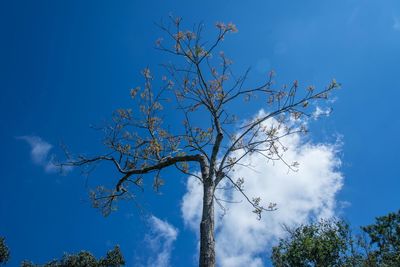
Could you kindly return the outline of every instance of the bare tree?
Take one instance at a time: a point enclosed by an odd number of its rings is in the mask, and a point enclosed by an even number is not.
[[[166,72],[157,85],[149,68],[143,69],[144,86],[131,89],[131,97],[137,104],[131,109],[119,109],[113,115],[111,124],[101,129],[105,132],[104,146],[106,150],[104,154],[91,157],[83,155],[72,157],[63,165],[70,165],[86,167],[101,162],[108,162],[115,167],[117,173],[114,187],[110,189],[100,186],[90,194],[95,207],[100,207],[106,216],[113,210],[116,200],[133,194],[132,186],[142,189],[142,183],[149,175],[153,177],[156,191],[164,182],[160,175],[167,167],[174,167],[187,175],[191,175],[199,179],[203,187],[203,194],[202,214],[200,226],[200,247],[199,266],[215,266],[214,211],[214,203],[219,201],[215,196],[215,191],[222,183],[240,191],[259,217],[263,211],[275,210],[275,203],[263,205],[260,198],[246,195],[242,187],[243,179],[234,180],[231,174],[235,167],[243,164],[243,160],[248,156],[255,153],[262,155],[267,160],[281,160],[291,169],[297,169],[297,163],[286,162],[283,156],[286,149],[281,140],[284,136],[307,131],[303,119],[311,115],[307,108],[311,102],[328,99],[328,94],[340,85],[333,80],[325,89],[317,90],[311,86],[300,90],[298,82],[278,87],[273,83],[274,73],[270,72],[265,81],[254,87],[247,85],[248,69],[243,75],[237,76],[233,73],[231,60],[226,57],[224,53],[216,50],[227,35],[238,31],[234,24],[216,23],[217,33],[213,42],[206,42],[202,39],[203,25],[197,25],[191,30],[181,30],[182,18],[171,18],[170,24],[159,24],[167,37],[165,41],[159,39],[156,43],[157,49],[170,54],[176,59],[175,63],[162,64]],[[238,117],[234,110],[239,100],[252,101],[256,97],[264,101],[265,113],[238,124]],[[170,109],[172,105],[176,105],[178,116],[182,116],[183,127],[169,127],[162,118],[164,107]],[[201,116],[201,122],[193,118]],[[272,120],[276,123],[266,123]]]

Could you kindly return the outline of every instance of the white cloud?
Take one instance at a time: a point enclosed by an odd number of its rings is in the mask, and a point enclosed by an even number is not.
[[[289,162],[298,161],[300,165],[297,172],[289,171],[287,166],[282,161],[266,162],[264,157],[254,154],[241,163],[245,165],[250,164],[252,168],[238,166],[233,174],[234,179],[245,177],[244,190],[249,197],[261,197],[262,201],[267,204],[271,202],[277,203],[278,211],[264,213],[262,219],[258,220],[252,212],[253,208],[246,202],[238,191],[219,192],[219,197],[232,201],[244,200],[240,203],[229,205],[226,215],[222,217],[216,215],[216,223],[217,259],[220,267],[230,267],[243,266],[260,267],[266,264],[263,260],[276,240],[284,234],[282,225],[293,226],[306,222],[313,218],[328,218],[335,215],[336,202],[335,198],[343,183],[343,176],[338,170],[341,163],[337,155],[337,146],[333,144],[320,144],[304,143],[299,133],[284,138],[282,142],[288,149],[285,153],[285,160]],[[182,205],[182,214],[186,225],[198,233],[198,227],[201,214],[202,187],[195,178],[190,177],[187,184],[187,192],[183,198]],[[222,213],[216,205],[216,212]]]
[[[184,223],[192,229],[197,231],[199,226],[201,217],[202,203],[203,189],[200,181],[194,177],[189,177],[187,184],[187,193],[183,197],[181,208],[183,219],[184,217]]]
[[[149,247],[151,251],[152,257],[148,259],[147,267],[165,267],[170,266],[170,259],[171,253],[173,249],[173,244],[176,239],[178,235],[178,230],[166,221],[161,220],[155,216],[151,216],[149,219],[151,230],[149,234],[145,238]]]
[[[30,152],[32,160],[36,165],[42,166],[47,173],[54,173],[60,171],[60,167],[56,165],[54,155],[51,155],[50,152],[53,147],[51,144],[45,141],[41,138],[37,136],[21,136],[16,139],[24,140],[29,144],[31,148],[31,152]],[[71,171],[72,167],[63,167],[62,171],[65,172]]]

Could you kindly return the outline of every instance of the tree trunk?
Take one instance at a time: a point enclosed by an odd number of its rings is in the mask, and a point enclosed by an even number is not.
[[[214,190],[213,183],[211,179],[206,179],[203,184],[204,193],[203,198],[203,204],[202,217],[200,225],[200,248],[199,267],[215,267],[215,250],[214,227]]]

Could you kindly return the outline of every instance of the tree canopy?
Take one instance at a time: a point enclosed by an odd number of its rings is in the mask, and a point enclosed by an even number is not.
[[[384,216],[377,217],[375,223],[361,228],[363,232],[367,234],[369,242],[372,247],[371,251],[369,253],[369,257],[379,266],[400,266],[400,209],[399,211],[390,213]]]
[[[5,242],[5,238],[4,237],[0,237],[0,265],[2,264],[6,264],[10,258],[10,252],[8,247]]]
[[[347,254],[350,249],[349,234],[349,229],[347,224],[342,221],[327,221],[323,220],[316,223],[308,225],[303,225],[295,229],[287,229],[288,237],[280,240],[279,245],[273,248],[272,257],[274,265],[278,267],[293,266],[303,267],[312,266],[344,266],[347,260]]]
[[[56,259],[44,264],[35,264],[29,261],[25,261],[21,263],[21,267],[72,267],[70,266],[79,267],[117,267],[125,265],[125,261],[121,252],[119,246],[115,246],[112,250],[108,251],[105,257],[98,259],[89,252],[85,251],[82,251],[76,254],[65,254],[60,260],[56,260]]]
[[[361,267],[394,266],[400,266],[400,211],[394,213],[390,213],[384,216],[377,217],[375,223],[370,225],[361,227],[361,232],[357,234],[352,233],[348,224],[342,220],[319,221],[308,225],[302,225],[294,229],[286,228],[287,237],[280,240],[277,246],[273,247],[271,258],[274,266],[281,267],[297,266],[301,267],[338,266],[357,266]]]

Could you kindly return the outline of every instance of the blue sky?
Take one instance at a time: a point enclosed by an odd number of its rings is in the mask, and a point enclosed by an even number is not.
[[[106,218],[90,206],[87,196],[88,187],[96,184],[96,179],[112,178],[113,172],[104,166],[87,180],[76,169],[63,177],[52,171],[51,155],[60,155],[59,143],[64,142],[73,152],[94,153],[101,151],[101,135],[88,126],[108,120],[113,110],[134,104],[129,97],[129,89],[141,84],[140,70],[148,66],[155,69],[169,57],[154,49],[154,41],[163,34],[154,24],[172,13],[181,16],[188,27],[202,20],[211,34],[216,21],[235,22],[240,32],[228,37],[223,46],[225,53],[233,59],[239,71],[250,65],[253,70],[248,82],[257,83],[271,68],[277,72],[277,83],[289,83],[296,79],[303,85],[313,84],[320,88],[334,78],[342,84],[342,89],[336,92],[333,113],[328,117],[312,123],[308,141],[316,145],[309,152],[321,152],[316,144],[325,144],[323,156],[331,160],[322,165],[333,180],[330,211],[349,220],[355,226],[371,223],[374,217],[400,208],[398,164],[400,113],[398,102],[400,95],[400,4],[396,1],[349,0],[345,1],[189,1],[150,1],[1,1],[0,6],[0,114],[1,124],[0,139],[2,149],[0,187],[0,234],[5,236],[12,251],[11,267],[25,258],[41,263],[69,252],[85,249],[99,256],[119,243],[129,266],[150,266],[148,261],[166,253],[168,257],[160,266],[196,266],[197,236],[190,224],[197,219],[181,210],[182,196],[193,199],[186,177],[171,171],[174,181],[168,181],[160,194],[153,193],[150,187],[138,197],[139,209],[134,202],[123,203],[119,211]],[[262,254],[254,266],[268,266],[267,252],[249,251],[250,256]],[[250,108],[235,107],[246,117],[255,114],[262,106]],[[313,179],[295,189],[301,191],[304,186],[320,182],[309,172]],[[321,184],[311,195],[318,195],[326,184]],[[29,143],[42,145],[32,152]],[[294,147],[307,149],[294,141],[289,140]],[[150,243],[151,238],[160,240],[160,246]],[[226,242],[223,230],[220,236],[221,243]],[[265,234],[266,244],[272,239]]]

